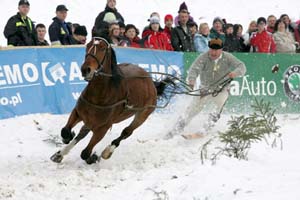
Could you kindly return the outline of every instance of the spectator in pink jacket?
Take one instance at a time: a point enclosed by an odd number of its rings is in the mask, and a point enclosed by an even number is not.
[[[251,37],[250,40],[250,44],[253,46],[254,52],[263,53],[275,53],[276,51],[276,47],[272,34],[266,30],[266,20],[264,17],[260,17],[257,21],[257,28],[258,28],[257,32],[254,32]]]

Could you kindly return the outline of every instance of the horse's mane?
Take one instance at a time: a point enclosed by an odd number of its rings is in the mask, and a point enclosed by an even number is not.
[[[117,61],[115,52],[113,48],[111,48],[111,67],[112,75],[112,79],[114,86],[118,87],[120,83],[122,77],[121,74],[121,70],[120,72],[119,68],[117,64]]]

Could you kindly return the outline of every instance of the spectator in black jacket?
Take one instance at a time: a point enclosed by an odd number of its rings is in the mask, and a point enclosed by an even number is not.
[[[49,44],[47,40],[45,39],[46,31],[47,33],[46,28],[44,24],[38,24],[36,25],[37,37],[37,45],[40,46],[49,46]]]
[[[7,23],[4,30],[4,35],[7,39],[7,44],[10,46],[32,46],[36,45],[37,41],[37,39],[35,27],[31,19],[27,16],[30,9],[30,5],[28,1],[26,0],[20,0],[18,6],[18,8],[19,12],[15,15],[10,18]]]
[[[179,14],[179,26],[176,26],[171,32],[171,42],[173,47],[175,51],[179,51],[194,52],[195,50],[193,41],[191,33],[187,23],[188,23],[189,19],[189,13],[187,7],[185,3],[184,3],[182,4],[181,4],[178,12]]]
[[[85,26],[82,26],[80,25],[76,27],[73,34],[72,40],[72,44],[85,44],[86,42],[87,30]]]
[[[246,48],[245,41],[243,37],[243,26],[240,24],[234,24],[233,27],[233,35],[238,39],[240,44],[240,48],[239,52],[246,52]]]
[[[69,24],[65,22],[65,20],[67,16],[67,12],[68,10],[65,5],[58,5],[56,9],[56,17],[53,18],[53,22],[52,23],[49,27],[49,31],[50,41],[52,45],[68,45],[72,44],[72,29],[69,25]]]
[[[224,45],[223,50],[229,52],[240,52],[242,48],[241,47],[239,39],[233,34],[234,30],[233,28],[234,28],[233,24],[229,23],[228,22],[225,26],[225,41]]]
[[[106,23],[104,21],[104,25],[103,23],[105,15],[110,12],[114,14],[117,21],[120,22],[125,23],[124,20],[124,19],[121,14],[117,11],[116,6],[116,0],[107,0],[107,4],[106,5],[105,10],[100,13],[99,14],[95,20],[95,22],[94,26],[92,30],[92,36],[96,36],[97,35],[103,31],[103,29],[107,29],[108,28]]]

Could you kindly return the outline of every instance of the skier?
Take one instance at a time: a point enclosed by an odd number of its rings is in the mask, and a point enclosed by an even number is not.
[[[179,119],[175,125],[175,127],[169,133],[166,137],[171,137],[177,134],[182,131],[187,124],[196,115],[209,103],[214,103],[214,108],[210,112],[208,121],[202,125],[205,131],[207,131],[211,129],[218,120],[225,104],[229,96],[229,84],[231,80],[237,77],[245,75],[246,69],[244,63],[235,57],[231,54],[227,52],[223,52],[223,41],[219,38],[214,38],[209,41],[209,51],[205,53],[199,55],[193,63],[189,70],[188,76],[187,78],[189,86],[193,89],[195,85],[197,77],[200,76],[200,96],[195,96],[185,112]]]

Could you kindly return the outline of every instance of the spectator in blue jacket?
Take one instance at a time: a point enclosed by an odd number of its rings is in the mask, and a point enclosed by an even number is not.
[[[56,9],[56,17],[53,18],[53,22],[52,23],[49,27],[49,31],[50,41],[52,45],[68,45],[72,44],[72,29],[65,20],[67,16],[67,12],[68,10],[65,5],[58,5]]]
[[[209,49],[208,42],[209,44],[210,39],[209,34],[210,30],[209,29],[209,25],[206,23],[201,23],[199,27],[199,33],[195,34],[194,41],[195,48],[197,52],[204,53],[208,51]]]

